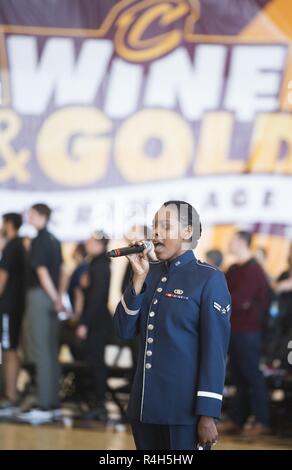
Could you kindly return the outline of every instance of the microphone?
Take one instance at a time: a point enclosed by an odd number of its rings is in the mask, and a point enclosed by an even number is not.
[[[126,256],[132,254],[140,253],[144,251],[146,247],[148,253],[153,247],[153,243],[150,241],[146,240],[145,242],[144,240],[142,245],[136,245],[130,246],[114,249],[108,252],[107,251],[107,256],[110,257],[115,257]]]

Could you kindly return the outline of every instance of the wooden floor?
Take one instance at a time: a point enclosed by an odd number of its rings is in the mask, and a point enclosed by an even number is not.
[[[62,426],[35,426],[19,425],[0,423],[0,450],[50,450],[54,449],[59,450],[113,450],[134,449],[134,444],[131,435],[129,431],[118,432],[100,425],[90,429],[71,428]],[[292,439],[282,439],[271,437],[249,442],[238,438],[227,438],[222,436],[215,450],[242,450],[271,449],[292,449]]]

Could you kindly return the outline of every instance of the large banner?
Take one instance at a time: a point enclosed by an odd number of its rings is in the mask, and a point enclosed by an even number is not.
[[[33,1],[1,0],[0,9],[0,211],[23,210],[32,203],[45,201],[55,208],[55,232],[65,240],[84,239],[92,227],[102,226],[114,237],[120,236],[126,219],[151,220],[152,213],[164,199],[184,199],[194,203],[201,213],[204,224],[274,223],[287,227],[292,224],[291,208],[292,192],[292,15],[289,0],[221,0],[121,0],[116,2],[104,0],[75,0]]]

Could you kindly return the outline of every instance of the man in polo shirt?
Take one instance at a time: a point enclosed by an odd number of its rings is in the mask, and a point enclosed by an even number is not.
[[[29,222],[39,232],[32,242],[29,258],[28,286],[26,319],[30,330],[34,360],[36,365],[37,381],[38,412],[38,416],[43,412],[45,418],[51,418],[51,412],[59,406],[58,386],[59,382],[58,346],[59,322],[57,313],[63,309],[61,298],[61,270],[62,264],[61,243],[46,229],[51,215],[51,209],[45,204],[40,203],[32,206],[29,213]]]

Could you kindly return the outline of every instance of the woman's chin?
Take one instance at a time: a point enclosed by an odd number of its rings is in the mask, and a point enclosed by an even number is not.
[[[158,246],[154,251],[156,256],[158,260],[163,261],[167,260],[168,258],[168,254],[166,248],[162,246]]]

